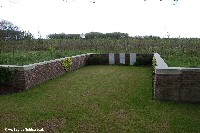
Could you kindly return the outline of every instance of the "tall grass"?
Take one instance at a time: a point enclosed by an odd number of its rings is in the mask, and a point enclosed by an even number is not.
[[[49,48],[54,48],[58,56],[54,56],[53,59],[63,55],[67,50],[75,54],[78,51],[82,53],[85,52],[112,52],[117,53],[122,52],[149,53],[160,53],[161,55],[166,61],[170,66],[179,66],[196,67],[200,67],[200,39],[190,38],[168,38],[170,39],[162,38],[156,38],[148,37],[144,38],[134,37],[136,38],[116,39],[109,39],[111,38],[103,39],[50,39],[22,41],[8,42],[1,42],[0,49],[0,57],[1,61],[0,64],[27,64],[29,60],[32,62],[39,60],[46,60],[47,56],[46,51],[49,51]],[[27,61],[23,61],[15,62],[11,61],[9,58],[24,58],[25,54],[33,51],[37,51],[39,54],[44,56],[35,56],[36,59],[32,60],[32,59],[27,59]],[[30,54],[30,56],[34,56],[33,54]]]

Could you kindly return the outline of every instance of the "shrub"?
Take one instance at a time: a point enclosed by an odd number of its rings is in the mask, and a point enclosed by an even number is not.
[[[157,65],[155,55],[153,58],[153,74],[157,73],[156,72],[156,67]]]
[[[68,58],[62,61],[62,64],[66,71],[70,71],[73,61],[73,58],[69,57],[71,58]]]
[[[16,73],[16,70],[13,71],[9,70],[9,68],[0,67],[0,84],[7,83],[11,82]]]

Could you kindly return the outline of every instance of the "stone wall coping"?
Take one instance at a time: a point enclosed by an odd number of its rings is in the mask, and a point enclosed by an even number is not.
[[[156,74],[180,74],[184,71],[193,71],[197,72],[198,70],[200,73],[200,68],[195,68],[179,67],[168,67],[168,66],[160,56],[158,53],[154,53],[154,57],[156,60],[156,65],[158,66],[155,66],[156,70]]]
[[[87,55],[96,54],[100,54],[98,53],[87,53]]]
[[[88,54],[83,54],[74,56],[61,58],[48,61],[45,61],[32,64],[24,65],[20,66],[16,65],[0,65],[0,67],[7,67],[11,70],[16,70],[21,71],[34,69],[36,66],[41,65],[47,64],[50,63],[64,60],[68,58],[72,58],[84,56],[92,54],[96,54],[94,53],[86,53]]]
[[[25,66],[34,66],[34,67],[38,65],[35,64],[30,64]]]
[[[154,58],[156,59],[156,63],[158,67],[160,67],[167,68],[168,66],[165,62],[160,56],[158,53],[154,53]]]
[[[76,55],[76,57],[81,57],[83,55]]]
[[[63,61],[60,59],[55,59],[55,61]]]
[[[0,65],[2,67],[6,67],[10,69],[11,70],[16,70],[20,71],[29,70],[35,68],[36,65],[32,64],[27,65],[20,66],[14,65]]]
[[[24,66],[10,65],[0,65],[0,67],[5,67],[10,69],[8,70],[14,70],[23,71],[24,70]]]
[[[184,70],[188,71],[186,70],[200,70],[200,68],[194,68],[182,67],[168,67],[171,69],[180,69],[184,71]]]
[[[52,62],[51,61],[44,61],[44,64],[48,64]]]
[[[38,62],[40,63],[34,63],[33,65],[37,66],[38,65],[44,65],[46,63],[42,62]],[[31,65],[33,64],[28,64]]]
[[[194,68],[180,67],[167,67],[170,69],[180,69],[182,71],[200,71],[200,68]]]
[[[177,69],[163,68],[157,68],[157,65],[156,68],[156,74],[181,74],[182,73],[181,69]]]
[[[80,56],[75,55],[77,56],[73,56],[72,58],[78,58]]]
[[[22,66],[12,65],[0,65],[0,67],[10,67],[8,68],[13,67],[20,67]]]
[[[156,67],[156,74],[180,74],[182,70],[183,71],[200,71],[200,68],[194,68],[178,67],[168,67],[168,66],[165,62],[160,56],[158,53],[154,53],[154,57],[156,60],[157,67],[156,65],[155,69]],[[41,62],[27,65],[20,66],[16,65],[0,65],[0,67],[7,67],[11,70],[17,70],[21,71],[33,69],[38,65],[42,65],[58,61],[60,61],[64,60],[68,58],[74,58],[88,55],[95,54],[101,54],[99,53],[86,53],[88,54],[83,54],[69,57],[61,58],[53,60]],[[132,54],[137,54],[135,53],[129,53]],[[108,53],[111,54],[115,54],[113,53]],[[119,53],[122,54],[124,53]]]
[[[60,58],[61,61],[66,59],[64,58]]]
[[[56,62],[56,60],[50,60],[50,62]]]
[[[24,70],[29,70],[34,69],[36,65],[24,65]]]
[[[167,68],[161,67],[157,67],[156,65],[156,74],[180,74],[184,71],[191,71],[200,72],[200,68],[191,68],[177,67],[165,67]]]

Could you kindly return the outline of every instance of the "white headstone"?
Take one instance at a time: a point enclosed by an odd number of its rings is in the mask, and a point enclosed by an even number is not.
[[[120,64],[125,64],[125,53],[120,53]]]
[[[114,53],[109,53],[109,63],[110,65],[115,64],[115,60]]]
[[[136,53],[130,53],[130,65],[134,65],[134,64],[136,61]]]

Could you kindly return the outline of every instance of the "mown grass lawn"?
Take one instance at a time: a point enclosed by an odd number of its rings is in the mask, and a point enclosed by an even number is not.
[[[19,93],[8,95],[0,95],[0,132],[4,132],[4,128],[15,128],[19,129],[28,128],[44,128],[45,132],[96,132],[111,132],[116,133],[131,132],[153,132],[151,133],[159,132],[200,132],[200,104],[191,104],[152,100],[152,77],[150,68],[142,67],[120,66],[88,66],[71,73],[65,75],[37,86],[29,90]]]

